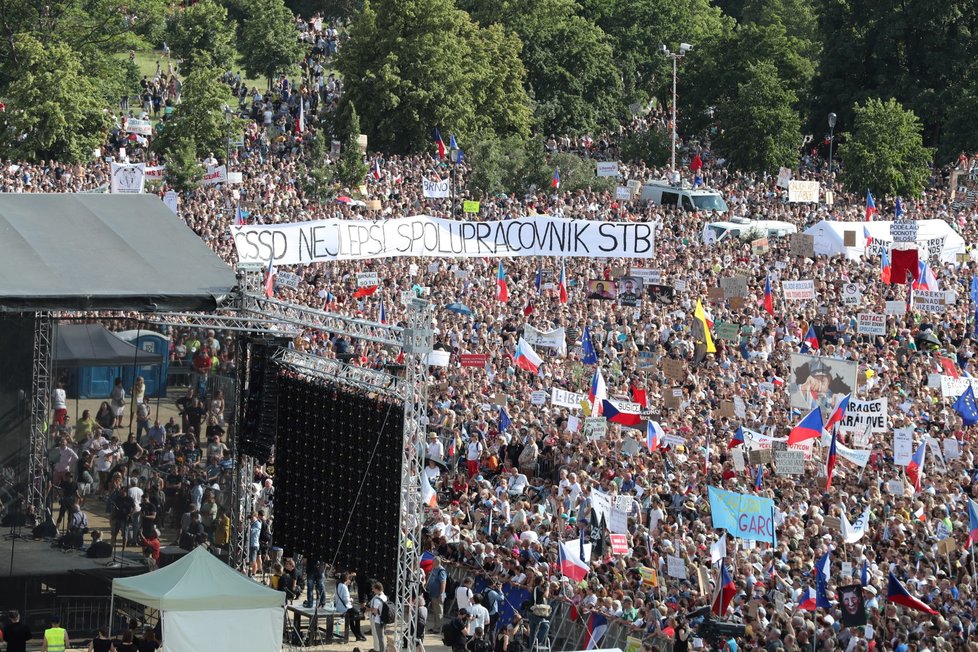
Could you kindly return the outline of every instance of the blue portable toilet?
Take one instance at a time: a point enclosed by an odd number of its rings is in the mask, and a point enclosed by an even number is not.
[[[169,362],[170,340],[167,336],[154,331],[144,330],[129,330],[114,334],[119,338],[145,351],[162,355],[162,363],[154,365],[147,365],[138,367],[126,366],[122,368],[122,376],[124,385],[128,394],[131,390],[137,376],[142,376],[145,384],[145,396],[148,398],[167,397],[167,378]]]
[[[121,367],[81,367],[70,370],[70,378],[68,387],[72,397],[82,399],[109,398],[116,378],[120,377]]]

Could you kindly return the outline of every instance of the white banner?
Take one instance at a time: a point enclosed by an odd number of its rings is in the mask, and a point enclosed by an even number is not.
[[[818,203],[820,186],[818,181],[789,180],[788,184],[788,199],[789,203]]]
[[[862,400],[851,398],[843,419],[839,423],[840,432],[862,432],[869,428],[871,433],[882,433],[888,430],[888,398],[883,398],[868,400]]]
[[[551,403],[557,406],[572,408],[581,408],[581,401],[588,401],[588,395],[582,394],[556,388],[552,388],[551,393]]]
[[[126,120],[126,132],[147,136],[151,136],[153,131],[152,126],[152,122],[149,120],[143,120],[132,118]]]
[[[225,165],[214,167],[209,167],[201,180],[201,185],[213,185],[227,182],[227,169]],[[266,255],[266,264],[269,258]],[[279,261],[275,261],[281,264],[286,264]]]
[[[945,312],[945,293],[941,291],[935,291],[913,290],[913,305],[916,310],[940,313]]]
[[[301,277],[297,274],[289,272],[279,271],[275,273],[275,285],[278,287],[285,287],[293,289],[297,288],[301,281]]]
[[[744,428],[745,447],[748,451],[755,450],[773,449],[773,442],[787,442],[787,437],[776,438]],[[813,454],[813,439],[809,439],[804,441],[788,446],[788,450],[804,451],[806,461],[811,461]]]
[[[843,297],[844,305],[860,305],[862,298],[862,294],[860,286],[854,283],[847,283],[843,288]]]
[[[843,538],[846,543],[856,543],[861,539],[867,530],[870,513],[870,509],[868,506],[865,510],[857,519],[854,523],[850,524],[844,510],[841,513],[840,524],[841,522],[841,533]]]
[[[905,466],[909,464],[912,458],[913,452],[913,443],[914,427],[908,427],[895,429],[893,433],[894,441],[893,445],[894,457],[894,464],[898,466]]]
[[[786,300],[810,300],[815,299],[815,295],[814,280],[802,280],[800,281],[782,281],[782,289],[783,295]]]
[[[164,203],[175,215],[178,214],[178,195],[175,191],[171,190],[165,193],[162,199]]]
[[[449,198],[451,194],[450,180],[431,180],[422,177],[423,189],[423,196],[427,198]]]
[[[141,163],[137,164],[123,164],[111,162],[111,193],[130,194],[135,194],[142,193],[144,189],[145,179],[145,164]]]
[[[145,177],[148,182],[163,182],[165,170],[165,165],[160,166],[149,166],[145,168]]]
[[[889,300],[885,302],[885,314],[901,316],[906,314],[906,302],[902,300],[895,300],[891,301]]]
[[[850,448],[837,441],[836,444],[836,449],[839,456],[847,460],[860,467],[864,467],[868,462],[871,454],[871,450],[866,450]]]
[[[880,335],[886,335],[886,315],[873,313],[859,313],[857,321],[857,334]]]
[[[596,177],[617,177],[619,174],[619,169],[618,162],[613,161],[607,162],[596,162]]]
[[[941,391],[943,398],[957,398],[966,391],[969,384],[973,387],[975,392],[978,393],[978,378],[954,378],[951,376],[941,375],[940,380]]]
[[[565,332],[563,327],[551,331],[545,332],[539,330],[529,324],[526,324],[523,332],[524,338],[531,346],[557,349],[561,355],[566,354],[567,349]]]
[[[276,265],[290,265],[339,260],[354,260],[406,256],[461,258],[533,256],[648,259],[655,256],[654,223],[604,222],[539,216],[480,222],[450,220],[425,216],[416,216],[374,221],[352,220],[326,220],[284,224],[231,226],[239,263],[267,263],[271,257]]]

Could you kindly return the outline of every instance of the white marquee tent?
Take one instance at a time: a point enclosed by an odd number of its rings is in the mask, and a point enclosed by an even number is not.
[[[891,221],[849,222],[823,220],[805,230],[805,234],[814,235],[814,253],[818,255],[844,255],[853,260],[864,254],[867,242],[866,233],[872,238],[875,244],[892,243],[893,239],[890,234]],[[940,252],[940,258],[943,263],[955,263],[957,253],[966,253],[964,239],[943,219],[916,220],[917,230],[916,245],[922,252],[922,257],[931,257],[926,253],[931,250]],[[846,231],[850,232],[849,239],[855,246],[846,246]]]
[[[200,650],[211,652],[277,652],[281,651],[285,609],[285,593],[257,583],[227,566],[204,548],[197,548],[177,561],[161,569],[146,574],[112,580],[112,597],[119,596],[158,610],[163,616],[163,652],[192,652]]]

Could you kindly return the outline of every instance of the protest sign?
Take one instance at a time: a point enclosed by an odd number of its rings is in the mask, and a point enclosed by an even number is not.
[[[907,310],[906,302],[902,300],[886,300],[885,305],[884,314],[891,315],[901,316],[906,314]]]
[[[857,333],[877,336],[886,334],[886,315],[873,313],[859,313],[857,317]]]
[[[151,136],[153,132],[152,122],[149,120],[144,120],[133,118],[129,118],[126,122],[126,132],[145,136]]]
[[[524,325],[523,337],[525,341],[534,347],[552,348],[562,352],[566,352],[566,340],[565,331],[563,327],[558,328],[551,331],[542,331],[529,324]]]
[[[663,435],[662,440],[662,444],[674,448],[678,446],[682,446],[686,445],[686,439],[681,436],[667,433]]]
[[[479,201],[465,200],[463,203],[463,212],[466,213],[476,214],[479,213],[481,206]]]
[[[547,392],[544,390],[537,390],[531,393],[531,405],[545,405],[547,398]]]
[[[862,293],[859,285],[854,283],[846,283],[843,287],[843,299],[844,305],[860,305],[862,298]]]
[[[165,165],[161,165],[157,166],[148,166],[144,168],[145,178],[147,183],[158,183],[163,181],[165,173],[166,167]]]
[[[644,285],[642,279],[630,276],[624,276],[617,279],[617,296],[619,305],[626,307],[640,307],[644,290]]]
[[[683,397],[683,390],[680,388],[666,388],[664,394],[664,403],[666,407],[673,408],[678,408],[681,406]]]
[[[745,469],[745,463],[744,456],[742,448],[738,447],[730,450],[735,470],[742,473]]]
[[[422,177],[423,195],[426,198],[440,199],[441,198],[449,198],[451,195],[450,179],[440,180],[432,180]]]
[[[665,376],[671,380],[682,381],[686,378],[686,371],[685,366],[682,360],[668,358],[664,358],[661,362],[662,369]]]
[[[648,285],[661,283],[662,277],[662,270],[657,268],[637,268],[633,267],[628,270],[628,275],[642,280],[644,284]],[[620,276],[624,276],[624,274],[620,274]]]
[[[673,287],[667,285],[655,284],[646,284],[645,289],[647,298],[655,304],[670,305],[674,302],[674,296],[675,292]]]
[[[643,566],[639,566],[638,570],[641,578],[642,585],[651,588],[658,586],[658,577],[657,572],[655,569]]]
[[[616,200],[623,201],[629,201],[631,198],[631,192],[627,186],[616,186]]]
[[[814,235],[801,233],[789,234],[789,254],[796,257],[808,257],[810,258],[814,256]]]
[[[451,353],[447,351],[437,350],[429,351],[428,358],[428,365],[431,366],[447,367],[450,359]]]
[[[802,452],[805,456],[805,460],[808,461],[812,459],[814,446],[814,440],[810,439],[787,446],[787,437],[777,438],[754,431],[747,428],[743,428],[745,443],[745,447],[748,452],[753,451],[771,451],[777,448],[781,450],[796,450]],[[750,463],[765,463],[769,462],[773,459],[769,454],[763,457],[759,456],[757,462],[753,461]],[[781,447],[786,445],[786,449]]]
[[[770,542],[774,540],[774,505],[772,499],[726,491],[710,486],[708,488],[713,528],[725,528],[732,536],[759,541]]]
[[[818,203],[820,186],[819,181],[790,180],[788,183],[788,199],[789,203]]]
[[[462,258],[536,256],[608,258],[655,258],[654,223],[634,222],[604,222],[543,216],[522,217],[501,221],[458,221],[422,216],[375,220],[322,220],[281,224],[233,226],[231,230],[240,263],[267,263],[272,257],[277,265],[303,264],[336,260],[364,260],[377,258],[409,256]]]
[[[713,334],[715,338],[721,340],[735,344],[739,344],[740,338],[739,332],[740,330],[740,326],[734,323],[724,322],[716,325]]]
[[[358,272],[356,276],[357,278],[357,287],[359,288],[379,286],[379,275],[375,272]]]
[[[619,176],[619,166],[617,161],[598,161],[596,164],[596,177],[615,177]]]
[[[893,442],[894,464],[898,466],[905,466],[910,463],[913,452],[913,439],[914,429],[910,427],[894,429],[893,436]]]
[[[810,280],[790,281],[782,281],[782,290],[785,300],[811,300],[816,298],[814,280]]]
[[[178,193],[172,190],[165,192],[163,198],[163,202],[175,215],[178,214]]]
[[[773,452],[773,458],[776,474],[780,476],[787,475],[803,475],[805,471],[805,457],[803,452],[795,450],[781,450]]]
[[[960,457],[960,446],[958,441],[953,438],[945,438],[943,441],[943,448],[944,456],[949,460],[955,459]]]
[[[840,457],[851,462],[857,466],[864,467],[868,462],[871,455],[871,450],[865,450],[848,447],[837,441],[836,444],[837,452]]]
[[[667,576],[679,579],[687,579],[687,572],[684,560],[680,557],[672,555],[667,555]]]
[[[280,271],[275,274],[275,285],[279,287],[285,287],[293,289],[297,288],[301,280],[300,275],[289,272]]]
[[[580,417],[571,414],[568,418],[565,430],[573,433],[579,430],[581,421]]]
[[[788,189],[793,176],[793,172],[790,168],[784,167],[780,167],[778,173],[776,185],[781,188]]]
[[[720,286],[724,291],[725,298],[736,297],[746,297],[748,290],[747,276],[739,276],[723,277],[720,278]]]
[[[848,407],[839,426],[840,431],[847,432],[862,432],[868,428],[871,433],[882,433],[888,430],[888,399],[884,398],[865,400],[850,398]]]
[[[840,399],[847,394],[855,395],[857,386],[857,378],[858,365],[855,361],[800,354],[791,354],[791,370],[787,385],[791,400],[789,405],[801,410],[811,410],[812,397],[816,397],[817,404],[821,407],[824,415],[828,415],[835,407]]]
[[[602,416],[591,416],[585,418],[584,425],[584,435],[587,439],[592,440],[602,439],[606,436],[608,428],[608,423],[606,418]]]
[[[966,377],[956,378],[942,374],[940,377],[940,385],[943,398],[956,398],[965,392],[969,385],[973,387],[977,395],[978,393],[978,378],[970,378]]]
[[[145,183],[145,164],[141,163],[137,164],[119,163],[112,162],[110,166],[111,179],[110,184],[110,192],[114,194],[134,194],[143,192]]]
[[[208,167],[206,172],[203,176],[200,183],[202,185],[213,185],[227,183],[227,169],[225,165],[222,165],[214,167]],[[265,260],[268,261],[268,257],[266,256]]]
[[[768,253],[770,249],[768,238],[761,238],[751,241],[751,246],[752,254],[756,256],[762,255]]]
[[[625,555],[629,553],[628,539],[627,534],[613,533],[609,535],[611,545],[611,550],[612,554],[621,555]]]
[[[914,220],[897,220],[890,223],[889,229],[891,238],[893,242],[916,242],[919,229],[918,223]]]
[[[773,462],[773,451],[769,448],[764,449],[756,449],[748,451],[748,462],[753,465],[765,464]]]
[[[650,351],[638,351],[638,368],[642,369],[654,367],[656,366],[656,357],[654,353]]]
[[[943,313],[945,310],[945,293],[940,291],[913,290],[913,304],[914,308],[920,311]]]
[[[462,367],[485,367],[488,359],[488,354],[460,354],[460,362]]]

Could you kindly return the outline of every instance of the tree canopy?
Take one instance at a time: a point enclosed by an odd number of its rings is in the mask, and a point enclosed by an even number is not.
[[[212,0],[200,0],[200,1],[176,13],[168,24],[166,36],[173,55],[182,61],[181,70],[187,75],[197,67],[216,68],[223,71],[229,68],[234,57],[234,46],[235,26],[233,21],[229,21],[227,9]]]
[[[293,14],[286,6],[282,0],[253,0],[246,5],[248,14],[243,22],[240,35],[241,62],[247,74],[251,77],[263,77],[269,81],[279,73],[291,73],[297,66],[297,62],[301,59],[304,47],[298,38]]]

